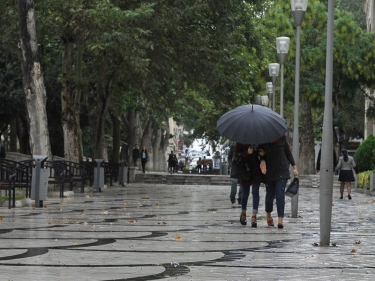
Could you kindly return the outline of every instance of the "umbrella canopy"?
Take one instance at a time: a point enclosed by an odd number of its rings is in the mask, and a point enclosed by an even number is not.
[[[222,115],[217,122],[217,128],[221,135],[233,141],[245,144],[257,144],[269,143],[281,137],[287,130],[287,124],[284,118],[280,115],[268,108],[263,106],[249,104],[247,105],[240,106]]]

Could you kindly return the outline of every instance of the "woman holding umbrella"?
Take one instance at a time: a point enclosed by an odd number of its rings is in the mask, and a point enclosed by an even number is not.
[[[248,180],[240,179],[239,183],[242,189],[241,204],[242,209],[240,217],[240,222],[243,226],[247,224],[246,214],[249,194],[250,194],[250,186],[252,186],[252,195],[253,199],[251,223],[251,227],[257,227],[257,223],[256,216],[258,212],[259,200],[260,200],[259,193],[259,189],[261,181],[262,173],[260,169],[260,160],[256,146],[252,145],[245,145],[240,143],[236,143],[235,152],[235,157],[242,157],[246,162],[248,166],[250,176]]]
[[[266,184],[266,201],[265,199],[266,217],[268,226],[275,226],[271,215],[273,208],[274,199],[276,198],[276,202],[278,217],[278,228],[284,228],[283,221],[285,205],[285,197],[284,190],[287,182],[290,177],[289,169],[289,165],[293,165],[293,172],[295,177],[298,177],[298,171],[288,143],[285,136],[282,137],[271,143],[262,145],[258,147],[259,152],[264,152],[264,155],[261,159],[266,161],[261,161],[260,167],[264,176],[264,181]]]

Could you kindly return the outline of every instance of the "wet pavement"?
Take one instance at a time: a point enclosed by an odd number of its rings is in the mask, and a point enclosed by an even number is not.
[[[90,192],[66,198],[47,198],[44,208],[25,207],[12,209],[0,208],[0,281],[43,280],[211,280],[375,280],[375,227],[374,220],[375,202],[374,197],[359,193],[352,193],[353,200],[339,199],[338,190],[334,191],[331,239],[332,246],[319,247],[320,235],[319,212],[319,190],[315,188],[300,188],[298,218],[290,218],[290,198],[286,197],[286,216],[283,229],[268,227],[265,220],[264,205],[265,188],[261,186],[261,200],[257,229],[239,224],[240,206],[229,201],[230,186],[162,185],[135,183],[122,187],[110,187],[99,193]],[[274,221],[278,217],[274,211]]]

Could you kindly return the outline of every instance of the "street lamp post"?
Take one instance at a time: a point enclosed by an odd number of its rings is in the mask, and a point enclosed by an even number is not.
[[[308,0],[291,0],[291,6],[294,19],[296,27],[296,57],[295,90],[294,115],[293,141],[293,154],[296,166],[299,168],[299,93],[300,71],[300,33],[301,27],[303,20],[307,7]],[[298,199],[299,195],[298,194],[291,199],[291,214],[292,218],[296,218],[298,210]]]
[[[281,66],[281,70],[280,91],[280,114],[283,118],[284,97],[284,64],[287,57],[288,51],[289,50],[290,38],[288,37],[277,37],[276,40],[276,47],[280,64]]]
[[[271,103],[273,99],[273,86],[272,82],[267,82],[266,85],[266,89],[267,95],[269,100],[268,107],[271,108]]]
[[[334,167],[332,166],[333,160],[333,133],[332,110],[333,64],[333,49],[334,27],[334,0],[328,0],[328,17],[327,30],[326,71],[325,94],[325,102],[323,126],[323,130],[321,154],[320,185],[320,241],[322,246],[329,246],[330,242],[331,221],[332,213],[333,180],[333,171]]]
[[[269,75],[270,75],[272,79],[273,91],[273,97],[272,108],[275,112],[275,98],[276,100],[275,90],[276,80],[279,72],[280,66],[278,63],[270,63],[269,66]]]

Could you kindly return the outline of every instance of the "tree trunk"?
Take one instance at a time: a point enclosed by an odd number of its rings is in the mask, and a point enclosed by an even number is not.
[[[299,172],[301,174],[315,174],[315,160],[314,139],[313,124],[310,104],[307,100],[302,97],[301,101],[302,109],[301,117],[303,126],[300,133],[300,149]]]
[[[108,112],[108,108],[110,103],[110,86],[111,82],[108,82],[108,85],[104,86],[100,81],[97,85],[98,99],[97,106],[98,110],[97,115],[97,121],[95,127],[94,152],[94,159],[103,159],[108,162],[108,157],[106,154],[106,147],[104,139],[105,133],[104,127],[105,125],[105,119]]]
[[[112,155],[111,159],[113,163],[119,163],[120,157],[120,121],[118,117],[113,114],[109,114],[111,115],[113,135],[112,138],[113,148]]]
[[[79,139],[80,131],[79,119],[80,99],[80,93],[76,96],[74,87],[73,74],[73,42],[69,41],[65,41],[64,44],[62,59],[62,90],[61,95],[62,117],[62,123],[64,138],[64,155],[67,160],[75,162],[79,162],[83,160],[82,152],[80,154],[80,143]]]
[[[163,153],[162,144],[162,133],[161,129],[154,129],[152,145],[154,154],[153,161],[153,166],[155,171],[165,171],[166,169],[165,154]]]
[[[22,53],[22,61],[23,88],[26,96],[26,106],[28,114],[29,135],[31,151],[32,155],[41,155],[48,156],[48,160],[52,160],[51,150],[49,136],[46,109],[46,92],[44,84],[42,71],[40,63],[38,59],[37,39],[35,17],[34,0],[19,0],[18,3],[20,32],[20,45]]]
[[[154,170],[153,161],[154,163],[154,156],[152,142],[152,131],[153,133],[152,126],[153,121],[149,118],[146,124],[145,129],[142,136],[141,148],[146,147],[148,151],[148,155],[147,170]]]
[[[17,152],[17,120],[16,118],[12,118],[10,121],[10,132],[9,137],[10,141],[9,146],[9,151],[13,152]]]
[[[128,120],[129,120],[128,124],[129,140],[128,145],[129,143],[129,155],[130,153],[129,161],[129,165],[132,165],[133,161],[132,156],[132,149],[134,148],[135,144],[139,144],[140,147],[140,137],[141,133],[140,122],[139,113],[138,113],[133,109],[131,109],[128,114]]]

